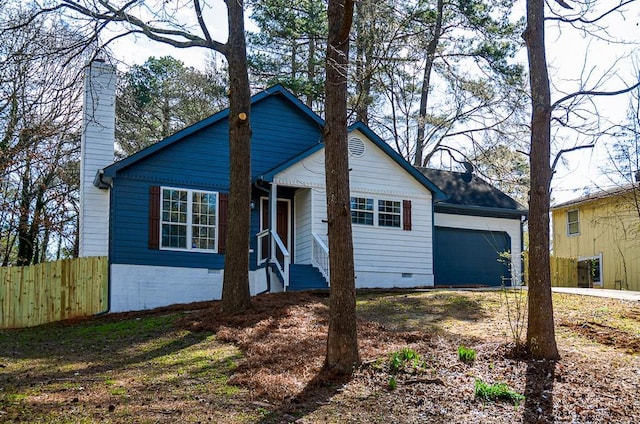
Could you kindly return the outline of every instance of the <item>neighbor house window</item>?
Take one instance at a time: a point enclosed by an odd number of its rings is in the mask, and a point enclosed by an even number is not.
[[[400,227],[401,223],[401,201],[378,200],[378,225],[386,227]]]
[[[357,224],[370,225],[374,225],[374,199],[369,198],[350,197],[352,223]]]
[[[595,284],[601,285],[601,273],[600,260],[599,258],[596,258],[589,260],[589,271],[591,275],[592,282]]]
[[[567,211],[567,223],[568,235],[575,235],[579,234],[579,211],[577,210]]]
[[[214,192],[203,192],[190,190],[167,188],[162,188],[161,195],[161,248],[215,251],[216,247],[217,214],[218,195]]]

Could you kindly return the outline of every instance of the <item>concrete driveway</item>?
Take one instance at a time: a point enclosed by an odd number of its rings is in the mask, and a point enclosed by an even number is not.
[[[584,295],[609,298],[624,300],[640,301],[640,292],[620,290],[603,289],[585,288],[574,288],[556,287],[552,287],[552,292]]]

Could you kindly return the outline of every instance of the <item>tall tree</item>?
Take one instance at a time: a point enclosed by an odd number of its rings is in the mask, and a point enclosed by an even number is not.
[[[327,31],[327,15],[324,2],[320,0],[303,0],[294,2],[282,0],[269,0],[265,1],[254,1],[251,5],[251,18],[257,24],[259,31],[248,36],[250,52],[249,59],[252,73],[260,83],[270,85],[281,83],[296,95],[304,100],[307,106],[319,111],[324,94],[324,66],[322,54],[325,50]]]
[[[347,142],[347,84],[349,57],[349,36],[352,23],[354,0],[328,0],[328,22],[329,28],[326,58],[326,101],[325,105],[326,115],[324,132],[325,150],[325,167],[328,227],[328,236],[330,256],[330,273],[329,326],[325,367],[333,372],[340,374],[350,374],[360,361],[357,341],[354,262],[350,205],[349,169]]]
[[[632,186],[635,191],[639,191],[640,179],[640,88],[636,88],[631,93],[625,122],[614,127],[615,135],[608,147],[609,155],[609,160],[607,165],[603,170],[611,183],[620,187]],[[640,204],[637,205],[638,216],[640,219]],[[640,69],[636,68],[636,72],[640,74]]]
[[[482,0],[468,0],[456,2],[387,0],[380,2],[367,0],[357,3],[355,71],[352,103],[357,119],[365,121],[382,135],[387,135],[400,153],[408,160],[420,166],[426,165],[436,151],[452,151],[451,147],[457,145],[480,145],[487,137],[481,134],[496,134],[495,140],[505,139],[506,127],[521,117],[515,111],[524,109],[523,67],[509,62],[521,44],[519,36],[523,26],[521,21],[511,22],[510,17],[512,2],[490,2]],[[457,140],[446,146],[446,140]]]
[[[350,104],[356,119],[368,125],[370,116],[376,112],[376,107],[379,102],[381,88],[378,75],[386,64],[394,59],[390,51],[390,47],[399,33],[404,30],[402,23],[398,20],[396,8],[402,7],[400,2],[393,0],[389,1],[361,0],[356,2],[354,22],[355,26],[355,50],[351,57],[355,64],[353,75],[354,85],[352,89],[353,93]]]
[[[174,2],[158,2],[151,7],[144,2],[137,1],[47,0],[23,23],[13,26],[16,30],[44,14],[64,12],[67,17],[80,25],[85,37],[85,44],[75,44],[79,49],[85,49],[98,40],[99,36],[108,37],[103,43],[107,45],[117,38],[131,34],[142,34],[151,40],[180,48],[202,48],[222,54],[227,61],[229,80],[229,109],[230,181],[229,216],[221,306],[224,312],[237,312],[247,308],[250,304],[249,277],[249,250],[251,175],[250,169],[251,157],[250,148],[251,136],[250,115],[251,103],[247,64],[243,0],[226,0],[228,31],[227,42],[216,41],[212,36],[206,20],[206,12],[211,12],[211,5],[200,0]],[[195,28],[183,19],[197,21]],[[115,31],[107,34],[107,28]]]
[[[640,84],[640,82],[616,91],[608,91],[584,89],[564,96],[552,103],[545,45],[545,0],[527,0],[527,26],[523,36],[527,46],[532,107],[531,128],[530,167],[531,172],[529,214],[530,245],[529,250],[529,314],[527,332],[527,347],[533,358],[548,359],[557,359],[558,354],[554,328],[549,259],[549,219],[550,185],[554,167],[562,153],[576,148],[561,150],[551,166],[551,123],[553,110],[562,109],[563,115],[568,115],[577,109],[577,100],[605,95],[615,95],[630,91]],[[555,14],[554,20],[572,25],[583,25],[597,29],[603,19],[634,1],[619,1],[604,12],[592,17],[588,16],[594,4],[585,3],[583,8],[575,18],[564,18],[559,14]],[[561,0],[555,0],[562,7],[569,10],[572,6]],[[559,119],[564,125],[568,125],[567,120]]]
[[[545,0],[527,0],[527,26],[523,36],[527,46],[532,107],[531,126],[530,167],[531,171],[529,213],[529,273],[527,347],[532,357],[542,359],[555,359],[559,357],[555,336],[550,276],[549,237],[549,226],[550,186],[552,174],[550,164],[551,99],[545,47]]]
[[[73,220],[73,206],[78,184],[75,168],[79,146],[79,120],[81,85],[76,84],[74,67],[81,67],[85,58],[72,55],[64,47],[77,41],[72,33],[62,21],[37,19],[16,34],[2,28],[0,32],[0,60],[4,64],[0,69],[0,202],[0,244],[2,251],[2,264],[28,265],[47,259],[50,252],[50,240],[57,238],[61,242],[69,220]],[[14,22],[24,17],[24,12],[17,7],[0,10],[3,22]]]
[[[127,72],[120,75],[118,81],[116,107],[116,141],[120,155],[125,156],[133,153],[211,115],[227,106],[226,82],[220,73],[215,69],[204,72],[185,66],[183,62],[168,56],[159,58],[151,57],[143,64],[132,66]]]

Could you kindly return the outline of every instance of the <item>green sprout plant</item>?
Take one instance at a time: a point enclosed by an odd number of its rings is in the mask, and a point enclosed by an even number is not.
[[[397,374],[402,372],[411,373],[420,371],[422,366],[422,361],[420,355],[414,350],[410,348],[404,348],[391,354],[386,364],[391,375],[388,381],[387,386],[389,390],[394,390],[397,388],[398,382]]]
[[[504,383],[498,383],[490,384],[476,378],[475,383],[475,397],[485,401],[504,401],[512,403],[517,406],[522,401],[526,397],[512,390]]]
[[[474,349],[468,348],[464,346],[459,346],[458,349],[458,357],[461,362],[467,363],[471,363],[475,360],[476,356],[476,353]]]

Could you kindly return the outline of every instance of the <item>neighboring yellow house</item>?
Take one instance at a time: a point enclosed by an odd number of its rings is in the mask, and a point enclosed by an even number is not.
[[[629,185],[624,187],[596,193],[551,207],[553,231],[552,238],[553,256],[573,258],[578,259],[578,286],[611,289],[620,289],[640,291],[640,187]]]

